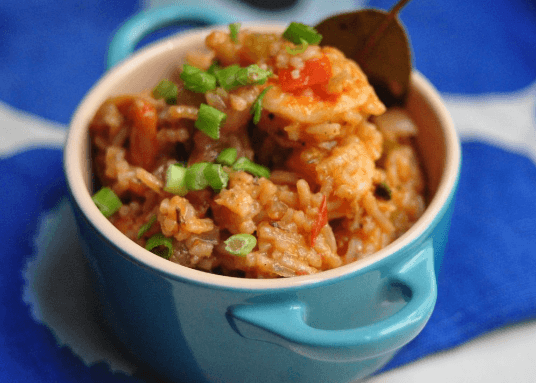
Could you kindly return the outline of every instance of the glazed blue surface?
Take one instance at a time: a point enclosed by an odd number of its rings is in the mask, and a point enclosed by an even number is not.
[[[280,290],[237,290],[206,286],[147,270],[109,242],[88,222],[75,205],[75,213],[88,261],[97,278],[107,323],[120,341],[141,363],[159,371],[169,380],[180,375],[182,381],[209,382],[271,382],[291,379],[306,382],[347,382],[369,375],[385,364],[398,349],[414,338],[427,322],[435,305],[436,289],[432,244],[435,236],[446,236],[448,215],[441,213],[426,233],[398,252],[357,272],[330,281]],[[448,203],[442,213],[448,209]]]

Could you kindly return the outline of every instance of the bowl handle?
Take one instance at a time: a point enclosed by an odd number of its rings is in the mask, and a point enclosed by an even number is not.
[[[312,359],[337,362],[353,361],[371,358],[399,349],[417,336],[427,322],[432,313],[437,297],[437,288],[434,267],[433,247],[430,241],[412,258],[393,273],[390,279],[391,284],[406,286],[411,292],[409,300],[403,308],[391,316],[380,321],[360,328],[337,330],[328,330],[310,327],[305,321],[306,306],[302,301],[293,300],[282,302],[240,305],[230,307],[227,313],[228,318],[233,328],[243,337],[277,344]]]
[[[201,6],[192,7],[186,6],[169,6],[151,9],[140,12],[125,22],[117,31],[114,35],[108,49],[107,68],[111,68],[129,56],[133,53],[137,44],[146,36],[151,33],[163,28],[178,24],[182,21],[198,21],[209,25],[228,24],[233,22],[224,9],[214,5],[209,8]]]

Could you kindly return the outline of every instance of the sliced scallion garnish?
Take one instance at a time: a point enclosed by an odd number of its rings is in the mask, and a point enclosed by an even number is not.
[[[232,168],[237,171],[243,170],[255,176],[259,177],[263,177],[269,179],[270,177],[270,170],[266,167],[255,163],[245,157],[241,157],[233,164]]]
[[[153,96],[157,99],[164,98],[168,105],[173,105],[177,103],[178,92],[178,88],[176,84],[170,80],[164,79],[154,88],[152,92]]]
[[[119,210],[122,205],[122,203],[118,196],[111,189],[107,187],[103,187],[96,193],[92,196],[92,200],[101,212],[105,217],[109,217]]]
[[[229,237],[225,242],[225,250],[234,255],[244,257],[251,252],[256,245],[257,241],[253,235],[249,234],[236,234]]]
[[[210,163],[205,167],[203,172],[206,180],[207,180],[208,184],[214,191],[218,192],[227,186],[229,179],[228,173],[224,171],[222,164],[216,164]]]
[[[201,104],[199,108],[197,119],[194,126],[203,132],[210,137],[216,140],[219,139],[220,133],[220,129],[221,125],[226,119],[226,114],[217,109],[210,106],[206,104]]]
[[[231,40],[236,43],[238,41],[237,39],[241,24],[239,23],[233,23],[229,25],[230,33]]]
[[[190,65],[184,63],[183,70],[180,76],[184,83],[185,88],[194,92],[200,93],[204,93],[208,91],[216,88],[216,79],[214,75],[205,72],[200,69]]]
[[[272,74],[271,71],[262,69],[258,65],[254,64],[244,67],[235,64],[215,71],[215,75],[220,86],[228,91],[237,88],[241,86],[259,84],[264,84]]]
[[[145,248],[150,251],[166,259],[170,258],[173,252],[172,238],[165,237],[162,233],[157,233],[149,238],[146,243]],[[161,246],[165,247],[165,251],[158,251]]]
[[[166,173],[166,184],[164,190],[170,193],[178,195],[183,196],[187,194],[188,190],[185,183],[185,177],[187,169],[182,165],[177,163],[169,166]]]
[[[228,166],[232,166],[235,161],[236,161],[237,157],[237,149],[236,149],[232,147],[222,150],[215,160],[216,163]]]
[[[305,52],[309,45],[307,41],[300,37],[300,45],[299,45],[294,49],[293,49],[288,46],[286,46],[286,50],[289,54],[294,55]]]
[[[185,183],[188,189],[193,191],[205,189],[209,185],[204,173],[205,168],[210,164],[206,162],[200,162],[192,165],[187,169],[185,176]]]
[[[206,73],[213,75],[215,75],[216,72],[222,69],[218,62],[216,61],[214,61],[207,70]]]
[[[137,238],[140,239],[152,226],[155,222],[156,222],[157,218],[156,214],[155,214],[151,216],[150,220],[140,227],[139,232],[138,230]]]
[[[284,38],[296,44],[301,44],[301,39],[305,40],[309,44],[315,45],[320,43],[322,39],[322,35],[317,32],[313,27],[300,23],[295,22],[291,22],[291,23],[284,32],[283,35]]]
[[[269,90],[272,86],[269,86],[263,90],[256,99],[253,104],[250,111],[253,115],[253,122],[257,125],[260,120],[262,108],[262,101],[265,95]]]

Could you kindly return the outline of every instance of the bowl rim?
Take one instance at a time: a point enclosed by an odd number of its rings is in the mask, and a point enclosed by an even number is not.
[[[71,202],[76,204],[82,215],[104,240],[117,249],[121,256],[138,265],[171,279],[226,290],[258,291],[263,290],[299,289],[313,285],[334,283],[400,251],[425,234],[426,230],[443,214],[446,206],[451,200],[456,188],[461,164],[461,148],[460,141],[451,117],[440,95],[433,85],[418,71],[412,70],[410,86],[429,102],[429,106],[441,123],[446,147],[446,154],[444,171],[435,194],[423,214],[408,231],[381,250],[358,261],[316,274],[289,278],[271,279],[244,279],[213,274],[173,263],[155,255],[129,239],[114,226],[96,207],[86,186],[83,173],[85,161],[82,157],[83,145],[86,141],[88,116],[92,116],[98,106],[94,102],[103,91],[107,83],[117,76],[121,76],[131,71],[144,61],[167,52],[180,50],[181,46],[192,40],[200,40],[212,30],[227,28],[227,26],[211,26],[195,29],[175,35],[149,45],[138,51],[104,74],[87,93],[78,106],[70,122],[64,149],[64,170],[68,187],[71,195]],[[243,27],[259,31],[282,32],[285,26],[281,24],[265,23],[245,23]]]

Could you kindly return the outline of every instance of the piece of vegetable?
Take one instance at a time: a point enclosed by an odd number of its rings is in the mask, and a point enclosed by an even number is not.
[[[173,253],[172,238],[165,237],[162,233],[157,233],[149,238],[146,243],[145,248],[150,251],[166,259],[169,259]],[[162,250],[159,248],[163,247],[166,249]]]
[[[218,61],[214,61],[207,70],[206,73],[210,74],[215,76],[215,73],[223,68],[219,65]]]
[[[380,184],[376,185],[375,191],[374,192],[375,196],[382,199],[387,201],[391,199],[392,197],[392,191],[388,184],[384,183],[386,182],[381,182]]]
[[[155,222],[156,222],[157,218],[156,214],[152,215],[148,222],[141,226],[138,232],[137,237],[139,239],[150,229]]]
[[[193,191],[205,189],[209,185],[207,179],[204,174],[204,169],[210,164],[207,162],[200,162],[194,164],[187,168],[185,176],[185,183],[188,189]]]
[[[136,166],[140,166],[149,171],[150,171],[155,163],[159,148],[157,137],[157,126],[158,118],[156,108],[153,104],[148,101],[141,98],[135,98],[132,103],[128,111],[128,115],[133,124],[129,139],[129,151],[128,153],[131,163]]]
[[[270,177],[270,170],[266,167],[255,163],[245,157],[240,157],[232,166],[232,168],[237,171],[243,170],[255,176],[259,177],[263,177],[269,179]]]
[[[177,103],[178,92],[178,88],[176,84],[170,80],[164,79],[153,89],[152,93],[155,98],[158,99],[164,98],[168,105],[173,105]]]
[[[195,67],[188,64],[183,64],[183,70],[180,76],[184,83],[185,88],[191,91],[199,93],[204,93],[210,90],[216,89],[216,77],[209,73],[205,72],[200,69]]]
[[[236,64],[214,71],[216,77],[219,85],[223,88],[228,91],[245,85],[264,84],[272,74],[271,71],[262,69],[258,65],[254,64],[244,67],[243,68]]]
[[[199,108],[198,114],[197,118],[195,122],[195,127],[202,131],[208,136],[213,139],[217,140],[220,136],[220,128],[223,123],[227,117],[225,113],[206,104],[201,104]]]
[[[215,160],[216,163],[228,166],[232,166],[235,161],[236,161],[237,157],[237,149],[236,149],[232,147],[222,150]]]
[[[364,9],[332,16],[320,22],[315,27],[323,37],[321,45],[335,47],[344,53],[346,57],[357,62],[367,77],[381,101],[388,107],[395,105],[404,105],[407,97],[410,81],[412,66],[410,43],[404,28],[397,16],[400,10],[407,4],[409,0],[400,0],[387,12],[376,9]]]
[[[257,125],[260,120],[262,108],[262,101],[265,95],[270,89],[273,86],[269,85],[271,86],[266,87],[258,96],[252,105],[250,112],[253,114],[253,122]]]
[[[92,196],[92,200],[101,212],[105,217],[109,217],[119,210],[122,205],[122,203],[118,196],[111,189],[107,187],[103,187],[96,193]]]
[[[289,54],[294,55],[305,52],[309,45],[307,41],[302,38],[300,38],[300,45],[299,45],[294,49],[293,49],[288,46],[286,46],[286,50]]]
[[[300,44],[302,39],[308,43],[314,45],[319,44],[322,39],[322,35],[317,32],[315,28],[304,24],[295,22],[291,22],[291,23],[284,32],[283,35],[284,38],[296,44]]]
[[[249,234],[236,234],[229,237],[225,242],[225,250],[234,255],[244,257],[251,252],[256,245],[257,241],[253,235]]]
[[[318,214],[311,230],[311,237],[310,241],[311,247],[314,247],[317,237],[321,230],[328,222],[327,198],[324,194],[320,205]]]
[[[282,90],[288,92],[315,85],[326,84],[328,83],[332,75],[331,64],[327,56],[323,55],[321,59],[313,59],[305,61],[304,66],[300,71],[298,77],[295,77],[292,72],[296,69],[287,68],[279,70],[279,83]]]
[[[237,36],[238,38],[238,33],[240,29],[241,23],[240,23],[236,22],[238,23],[233,23],[229,25],[230,33],[231,40],[236,43],[237,41],[238,43]]]
[[[187,168],[178,163],[169,166],[166,173],[166,184],[163,190],[177,195],[184,196],[188,191],[185,180]]]
[[[208,184],[214,191],[218,192],[227,186],[229,179],[228,173],[224,171],[222,164],[216,164],[210,163],[204,168],[203,172]]]

